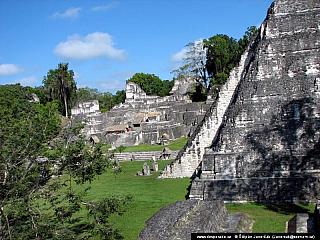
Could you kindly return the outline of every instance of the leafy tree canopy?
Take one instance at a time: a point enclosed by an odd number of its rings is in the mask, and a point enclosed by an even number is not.
[[[143,91],[145,91],[147,95],[162,96],[167,96],[171,90],[173,86],[173,81],[166,80],[162,81],[159,77],[153,74],[137,73],[131,77],[128,81],[133,82],[139,85]]]
[[[254,26],[248,28],[243,37],[238,41],[235,39],[226,35],[220,34],[214,36],[204,40],[204,46],[207,52],[206,55],[206,69],[211,80],[210,85],[220,86],[224,84],[228,77],[231,70],[239,63],[241,56],[244,52],[252,39],[256,34],[258,29]]]
[[[43,81],[44,87],[47,92],[47,96],[49,101],[58,100],[61,112],[67,117],[70,112],[71,107],[75,104],[76,98],[76,90],[77,88],[76,83],[74,80],[74,73],[72,70],[68,70],[68,63],[62,64],[64,63],[59,63],[58,68],[54,69],[50,69],[46,76],[44,77]]]
[[[93,100],[98,100],[99,102],[100,109],[103,113],[104,112],[108,111],[116,105],[120,103],[124,103],[125,101],[126,95],[124,90],[118,90],[114,96],[112,93],[107,92],[103,93],[101,91],[100,93],[98,89],[92,89],[88,87],[84,87],[86,88],[78,88],[77,91],[77,102],[81,102]]]
[[[102,174],[112,163],[102,155],[101,144],[93,148],[86,144],[87,140],[80,133],[82,125],[71,123],[61,131],[61,116],[58,112],[58,105],[56,101],[48,102],[44,105],[33,101],[32,93],[29,88],[25,88],[17,84],[0,86],[0,225],[0,239],[85,239],[95,236],[101,239],[121,239],[120,232],[109,225],[108,219],[111,214],[123,214],[131,198],[130,196],[118,197],[105,197],[101,199],[89,202],[84,198],[88,189],[79,192],[74,190],[73,185],[92,181],[96,176]],[[74,225],[75,219],[82,222],[84,227],[79,228]],[[53,175],[58,176],[63,175],[62,179],[58,178],[50,179]],[[83,214],[74,219],[74,215],[79,212]]]
[[[190,43],[185,46],[187,49],[186,55],[183,59],[184,65],[179,68],[179,69],[172,71],[178,79],[181,76],[191,76],[200,79],[204,87],[207,87],[209,81],[209,88],[212,86],[219,87],[224,84],[228,77],[230,72],[239,62],[242,54],[243,54],[253,37],[258,33],[258,29],[254,26],[248,28],[243,37],[238,41],[233,38],[223,34],[218,34],[202,41],[200,39],[194,43]]]
[[[47,142],[57,135],[60,129],[60,118],[56,111],[58,106],[56,102],[49,103],[45,106],[41,104],[32,102],[33,98],[31,92],[18,84],[0,86],[0,103],[1,105],[0,112],[0,174],[0,239],[10,238],[12,235],[16,238],[24,238],[22,234],[15,235],[15,232],[19,232],[23,228],[25,223],[32,229],[31,225],[34,212],[31,210],[30,201],[33,193],[38,189],[37,173],[38,171],[36,158],[43,150]]]

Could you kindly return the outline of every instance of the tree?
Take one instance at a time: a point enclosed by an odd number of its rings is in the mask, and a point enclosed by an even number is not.
[[[122,103],[124,103],[126,98],[126,94],[125,90],[119,90],[115,93],[117,94],[112,96],[112,101],[113,105],[112,108],[115,105]]]
[[[241,39],[240,38],[238,42],[239,44],[241,54],[244,53],[247,47],[250,43],[254,36],[258,33],[259,29],[255,26],[250,26],[252,27],[248,27],[247,30]]]
[[[190,77],[198,77],[205,87],[206,89],[207,87],[207,76],[206,61],[207,61],[206,57],[206,53],[205,46],[203,40],[198,40],[193,43],[190,43],[185,46],[188,50],[187,49],[186,55],[183,59],[184,65],[178,69],[171,72],[176,75],[177,79],[181,76]]]
[[[214,36],[204,40],[204,46],[206,49],[206,56],[207,60],[206,63],[206,67],[209,77],[211,78],[210,85],[220,86],[224,84],[228,77],[230,72],[239,62],[242,54],[243,54],[250,42],[257,33],[258,29],[254,26],[250,26],[247,30],[242,38],[238,41],[235,39],[226,35],[218,34]]]
[[[43,82],[44,86],[47,91],[50,102],[52,100],[59,100],[59,102],[63,107],[62,114],[63,112],[67,118],[68,116],[68,110],[70,110],[76,98],[76,83],[74,80],[74,74],[72,70],[68,70],[68,63],[62,64],[64,63],[59,63],[58,68],[53,70],[52,68],[44,78]]]
[[[0,186],[0,239],[71,239],[88,238],[92,236],[97,236],[101,239],[120,238],[120,233],[109,225],[108,218],[113,213],[123,214],[130,199],[130,196],[118,198],[112,197],[86,203],[84,197],[88,189],[81,191],[76,191],[73,185],[92,181],[98,175],[102,174],[112,163],[102,155],[101,144],[93,148],[86,144],[86,139],[79,133],[84,125],[71,123],[61,131],[61,121],[56,101],[50,102],[45,105],[33,102],[32,95],[28,89],[18,85],[12,85],[0,86]],[[79,229],[72,225],[74,220],[73,215],[80,211],[87,211],[88,215],[81,218],[84,227]],[[50,179],[52,175],[61,176],[62,178]]]
[[[115,167],[115,163],[111,161],[102,154],[101,144],[97,144],[94,148],[86,143],[87,139],[80,133],[83,126],[82,124],[71,122],[71,126],[65,129],[58,140],[53,143],[53,147],[44,154],[52,161],[59,159],[59,168],[55,174],[59,175],[63,174],[69,177],[62,181],[59,179],[52,181],[44,187],[43,193],[47,202],[55,216],[51,221],[55,221],[56,229],[49,234],[54,235],[60,235],[62,238],[66,232],[76,239],[79,234],[83,237],[90,238],[88,237],[97,236],[101,239],[120,239],[121,235],[118,230],[113,228],[108,221],[110,215],[115,214],[121,215],[126,211],[128,203],[132,200],[132,196],[116,197],[105,197],[99,200],[93,201],[88,201],[84,198],[90,187],[81,191],[77,191],[73,188],[74,183],[80,185],[90,182],[103,173],[110,167]],[[74,214],[80,211],[88,214],[81,217],[77,216],[77,221],[84,221],[86,226],[85,231],[79,229],[74,231],[73,220]]]
[[[196,75],[199,76],[205,87],[207,87],[206,60],[206,53],[203,40],[198,40],[194,42],[196,43],[190,43],[185,46],[189,48],[189,50],[186,54],[186,57],[183,59],[188,69]]]
[[[158,77],[153,74],[137,73],[131,77],[128,81],[133,82],[139,85],[144,92],[148,95],[160,96],[164,96],[169,95],[169,91],[170,92],[173,85],[173,81],[163,81]]]
[[[10,85],[0,86],[0,101],[1,105],[0,112],[0,186],[0,239],[24,238],[23,227],[26,223],[30,229],[34,229],[34,225],[36,214],[31,206],[32,196],[39,188],[37,162],[37,157],[41,152],[47,142],[57,135],[60,129],[60,118],[57,113],[57,105],[55,102],[49,103],[45,106],[41,104],[32,102],[32,96],[29,90],[18,85]],[[15,234],[21,231],[18,235]]]
[[[241,56],[239,53],[239,49],[238,42],[233,38],[226,35],[218,34],[208,39],[204,40],[206,51],[207,49],[207,56],[206,54],[207,59],[206,66],[208,73],[212,80],[212,84],[216,85],[215,79],[219,73],[223,73],[229,75],[230,71],[237,65],[239,61]]]
[[[106,92],[104,93],[98,98],[100,109],[103,113],[104,112],[109,111],[115,104],[114,95],[112,93]]]
[[[86,88],[78,88],[76,92],[77,94],[77,102],[81,102],[93,100],[97,100],[102,96],[102,92],[101,94],[98,89],[92,89],[88,87],[84,87]]]

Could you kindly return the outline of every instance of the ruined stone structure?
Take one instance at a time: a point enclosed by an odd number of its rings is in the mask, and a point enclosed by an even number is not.
[[[101,113],[99,107],[99,102],[96,100],[92,100],[94,101],[81,102],[71,109],[71,114],[72,118],[74,118],[80,121],[82,121],[86,120],[86,124],[84,132],[88,135],[89,140],[91,136],[96,134],[100,137],[99,135],[100,131],[98,126],[102,124]]]
[[[193,103],[189,98],[188,91],[195,82],[190,79],[186,80],[182,80],[184,84],[177,82],[174,87],[170,96],[163,97],[155,96],[149,96],[136,84],[131,82],[127,82],[126,87],[126,98],[125,103],[116,106],[108,112],[104,113],[100,113],[96,108],[97,100],[90,103],[79,103],[79,106],[72,109],[72,117],[81,120],[86,119],[86,125],[84,131],[89,138],[93,135],[97,136],[100,140],[108,144],[111,144],[116,147],[121,146],[131,146],[143,143],[149,143],[153,144],[160,143],[165,144],[172,140],[191,135],[194,130],[196,125],[203,119],[205,113],[210,106],[204,103]],[[181,85],[185,87],[178,87]]]
[[[319,197],[320,165],[319,157],[320,109],[320,0],[276,0],[269,9],[258,35],[251,44],[246,52],[242,57],[238,68],[234,69],[227,83],[233,82],[233,92],[225,102],[226,108],[220,113],[220,121],[215,119],[215,112],[219,112],[218,104],[212,106],[206,117],[184,150],[172,164],[168,165],[161,177],[191,177],[200,167],[199,176],[193,181],[190,194],[190,198],[205,199],[222,199],[227,202],[265,201],[276,202],[314,201]],[[223,90],[219,94],[218,101],[224,97],[227,91]]]
[[[286,232],[289,233],[320,233],[320,227],[319,229],[320,224],[319,217],[320,217],[320,213],[319,202],[315,205],[315,209],[313,213],[299,213],[297,214],[287,222],[286,227]]]
[[[252,231],[253,221],[243,214],[229,214],[223,202],[221,201],[209,201],[190,200],[186,201],[179,201],[162,209],[146,222],[146,226],[140,233],[138,240],[161,240],[184,239],[184,240],[191,239],[191,233],[232,233],[236,232],[243,233],[243,232],[247,233]]]
[[[76,106],[71,109],[71,113],[73,116],[78,115],[85,115],[97,113],[100,113],[99,104],[100,103],[96,100],[92,100],[94,101],[81,102],[76,105],[78,106]]]

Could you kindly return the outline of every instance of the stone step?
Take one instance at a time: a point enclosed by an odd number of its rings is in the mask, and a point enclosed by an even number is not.
[[[193,166],[194,170],[198,167],[202,160],[203,156],[205,152],[205,148],[211,146],[213,140],[219,128],[222,123],[224,115],[231,102],[234,95],[234,92],[240,81],[242,73],[242,69],[246,69],[245,64],[249,64],[248,56],[251,57],[248,50],[242,55],[239,66],[235,68],[230,72],[230,76],[225,84],[221,89],[216,104],[211,107],[208,111],[204,120],[200,124],[200,128],[198,131],[198,133],[193,135],[194,140],[192,142],[191,146],[183,149],[186,153],[178,154],[179,158],[175,159],[175,162],[182,163],[188,162],[188,166]],[[159,176],[160,178],[167,177],[191,177],[189,170],[183,173],[181,164],[172,164],[166,168],[165,172]],[[201,153],[195,156],[195,152],[199,153],[199,149]],[[187,160],[192,156],[191,161]],[[198,141],[201,144],[197,144]]]
[[[119,162],[126,161],[151,161],[155,155],[156,159],[156,160],[160,159],[161,154],[162,156],[162,151],[150,151],[148,152],[131,152],[115,153],[115,159],[119,161]],[[170,157],[170,159],[174,159],[177,155],[179,151],[172,151]]]

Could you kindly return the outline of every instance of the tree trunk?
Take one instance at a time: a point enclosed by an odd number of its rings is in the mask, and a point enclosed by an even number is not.
[[[63,99],[64,97],[64,102],[65,108],[66,116],[68,119],[68,114],[67,105],[67,101],[65,93]]]

